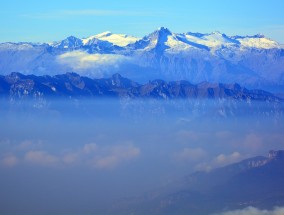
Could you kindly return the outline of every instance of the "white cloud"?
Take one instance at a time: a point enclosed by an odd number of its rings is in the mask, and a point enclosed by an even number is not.
[[[123,63],[127,61],[132,60],[130,58],[122,55],[110,54],[91,54],[81,51],[73,51],[71,52],[65,53],[57,57],[58,62],[61,64],[66,65],[77,71],[79,70],[79,71],[91,69],[99,69],[104,66],[117,68]]]
[[[18,162],[18,158],[16,156],[12,155],[8,155],[6,156],[2,159],[0,163],[5,167],[11,167],[15,166]]]
[[[43,143],[43,141],[41,140],[25,140],[21,142],[17,145],[16,149],[21,150],[25,150],[32,149],[34,150],[42,147]]]
[[[118,144],[114,146],[101,146],[94,143],[88,143],[77,149],[65,149],[55,154],[50,153],[49,151],[34,149],[35,145],[33,141],[23,141],[14,148],[15,152],[20,154],[15,155],[11,154],[3,155],[0,158],[0,165],[3,167],[11,167],[21,163],[27,164],[28,163],[46,167],[57,167],[85,165],[101,169],[114,167],[118,165],[123,162],[130,160],[140,155],[140,149],[132,145],[132,143],[126,143]]]
[[[132,159],[140,155],[140,149],[131,145],[120,145],[118,146],[114,146],[109,148],[105,150],[105,154],[103,155],[99,155],[95,157],[89,163],[93,166],[97,168],[103,169],[106,168],[111,168],[116,166],[120,163],[124,161]]]
[[[238,152],[234,152],[230,154],[220,154],[214,158],[209,162],[204,162],[200,163],[197,165],[195,167],[196,170],[205,171],[209,171],[215,168],[216,168],[228,165],[239,162],[244,159],[247,158]]]
[[[59,161],[58,157],[51,155],[48,153],[44,151],[30,151],[25,154],[25,160],[27,161],[35,164],[47,166],[56,165]]]
[[[80,155],[77,153],[70,153],[65,155],[62,157],[62,159],[63,163],[68,165],[78,163],[80,159]]]
[[[262,210],[252,207],[246,207],[248,208],[237,210],[231,211],[215,214],[216,215],[283,215],[284,213],[284,207],[277,207],[272,210]]]
[[[228,155],[222,154],[218,155],[215,159],[214,162],[219,165],[226,165],[234,163],[240,161],[242,158],[241,154],[238,152],[233,152],[233,153]]]
[[[81,162],[82,160],[87,159],[91,156],[95,154],[98,149],[98,148],[97,144],[93,143],[88,143],[90,144],[85,144],[80,150],[74,151],[69,152],[63,155],[62,159],[61,159],[63,163],[69,165],[73,164],[77,164]]]
[[[85,144],[83,147],[83,152],[87,154],[91,153],[96,151],[98,147],[97,144],[93,143],[89,143],[91,144]]]
[[[256,152],[262,148],[263,144],[263,139],[262,135],[260,135],[253,133],[251,133],[247,135],[244,140],[244,146],[245,148],[253,151],[254,152]]]

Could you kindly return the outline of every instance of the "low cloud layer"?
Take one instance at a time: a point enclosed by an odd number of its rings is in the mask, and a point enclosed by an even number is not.
[[[86,52],[80,51],[71,51],[73,52],[68,52],[61,55],[57,58],[58,62],[61,64],[68,66],[73,69],[77,71],[92,70],[99,70],[104,67],[118,68],[122,63],[129,62],[131,59],[128,57],[122,55],[108,54],[90,54]]]
[[[30,151],[25,154],[25,158],[24,159],[29,162],[41,165],[49,166],[52,165],[56,165],[58,163],[59,159],[59,158],[53,155],[51,155],[47,152],[43,151]]]
[[[242,158],[242,157],[240,153],[238,152],[233,152],[233,153],[228,155],[222,154],[219,155],[215,158],[214,163],[218,164],[216,165],[221,165],[221,166],[230,164],[238,162],[243,159]]]
[[[12,167],[16,165],[17,165],[18,161],[18,158],[14,155],[8,155],[4,156],[0,161],[1,165],[5,167]]]
[[[272,210],[262,210],[252,207],[247,207],[247,208],[239,210],[230,211],[216,214],[213,215],[283,215],[284,213],[284,207],[277,207]]]
[[[90,163],[92,165],[97,168],[110,168],[115,166],[122,162],[136,157],[139,156],[140,152],[140,149],[131,145],[123,145],[119,146],[115,146],[108,149],[106,154],[102,156],[98,156],[93,159]]]
[[[215,168],[221,167],[235,163],[239,162],[247,157],[243,155],[238,152],[234,152],[230,154],[220,154],[218,155],[209,162],[204,162],[197,165],[195,166],[196,170],[207,171],[209,171]]]
[[[11,154],[11,153],[3,156],[0,159],[0,165],[3,167],[10,168],[22,163],[33,165],[49,167],[59,167],[79,165],[85,165],[93,168],[102,169],[106,169],[115,167],[120,164],[124,162],[135,158],[140,155],[140,149],[136,147],[131,143],[123,143],[110,146],[100,146],[95,143],[90,143],[83,145],[78,149],[64,149],[60,152],[54,153],[41,149],[31,149],[40,141],[24,141],[15,147],[15,152],[19,152],[19,148],[21,153]]]

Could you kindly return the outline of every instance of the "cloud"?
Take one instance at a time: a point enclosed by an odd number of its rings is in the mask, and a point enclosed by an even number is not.
[[[83,145],[77,149],[65,149],[55,154],[50,153],[49,151],[34,149],[34,146],[36,146],[33,141],[23,141],[14,148],[14,152],[19,153],[15,155],[11,154],[4,155],[4,153],[0,158],[0,165],[3,167],[12,167],[20,163],[26,164],[28,163],[46,167],[70,167],[74,166],[83,165],[94,167],[99,169],[103,169],[115,167],[121,163],[135,158],[140,155],[140,149],[132,145],[132,143],[125,143],[119,144],[112,146],[98,145],[95,143],[90,143]]]
[[[227,155],[225,154],[220,154],[218,155],[209,162],[206,162],[200,163],[197,165],[195,167],[196,170],[205,171],[209,171],[215,168],[216,168],[236,163],[246,158],[246,157],[242,155],[238,152],[234,152],[232,153]]]
[[[84,153],[88,154],[96,151],[98,147],[97,144],[93,143],[89,143],[91,144],[86,144],[82,147],[84,148],[82,149]]]
[[[140,149],[131,145],[117,145],[119,146],[114,146],[107,149],[106,150],[104,155],[102,156],[100,155],[93,158],[89,163],[93,166],[100,169],[111,168],[116,166],[120,163],[124,161],[132,159],[140,155]]]
[[[254,133],[251,133],[247,135],[244,140],[244,146],[245,148],[253,151],[256,152],[262,148],[263,144],[263,137],[260,135],[258,135]]]
[[[80,150],[71,152],[68,153],[63,155],[62,159],[61,159],[63,163],[69,165],[73,164],[77,164],[81,162],[82,160],[87,159],[89,158],[87,157],[94,155],[98,149],[99,147],[94,143],[88,143],[90,144],[85,144]]]
[[[43,141],[41,140],[25,140],[21,142],[16,146],[17,151],[18,150],[23,150],[34,149],[32,150],[40,148],[43,146]]]
[[[44,151],[30,151],[26,153],[24,159],[29,162],[32,163],[40,165],[48,166],[52,166],[58,164],[59,160],[58,157],[51,155],[48,153]]]
[[[80,155],[77,153],[70,153],[65,155],[62,157],[62,159],[63,163],[68,165],[73,164],[74,164],[78,163],[80,159]]]
[[[276,207],[272,210],[262,210],[252,207],[247,207],[247,208],[239,210],[230,211],[216,214],[213,215],[283,215],[284,213],[284,207]]]
[[[206,156],[206,152],[201,148],[193,148],[195,149],[189,148],[185,148],[181,151],[175,154],[175,158],[182,161],[186,160],[187,161],[197,161],[205,157]]]
[[[57,61],[61,64],[66,65],[70,67],[75,70],[80,70],[80,71],[84,70],[93,69],[100,69],[103,67],[113,67],[118,68],[121,64],[125,62],[130,61],[130,58],[122,55],[108,54],[91,54],[81,51],[73,51],[71,52],[65,53],[57,57]]]
[[[219,165],[226,165],[234,163],[240,161],[242,158],[241,154],[238,152],[233,152],[233,153],[228,155],[222,154],[219,155],[215,158],[214,163],[218,164]]]
[[[7,167],[11,167],[15,166],[18,162],[18,158],[16,156],[12,155],[8,155],[4,157],[0,162],[2,165],[2,166]]]

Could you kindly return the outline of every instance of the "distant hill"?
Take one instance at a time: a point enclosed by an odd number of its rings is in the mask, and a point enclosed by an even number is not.
[[[228,84],[204,82],[197,84],[193,84],[187,81],[175,81],[167,82],[163,80],[157,79],[144,84],[140,84],[129,79],[123,77],[119,74],[115,74],[108,78],[94,79],[82,76],[75,73],[67,73],[62,75],[46,76],[24,75],[20,73],[11,73],[10,75],[0,76],[0,96],[16,99],[33,98],[77,98],[98,98],[102,97],[119,98],[147,98],[167,100],[172,99],[229,99],[243,101],[269,101],[274,102],[281,101],[282,99],[264,90],[249,90],[237,84]]]
[[[123,77],[119,74],[115,74],[108,78],[95,79],[79,75],[75,73],[68,73],[60,75],[50,76],[46,76],[24,75],[20,73],[11,73],[10,75],[0,76],[0,98],[1,106],[0,111],[13,110],[23,114],[41,112],[47,113],[55,111],[63,115],[68,113],[72,114],[77,113],[80,115],[94,115],[98,116],[106,114],[105,108],[109,109],[108,114],[112,113],[116,116],[127,116],[132,117],[155,116],[160,115],[193,118],[204,116],[205,117],[231,117],[244,116],[249,117],[253,116],[262,117],[278,118],[283,116],[283,100],[271,93],[261,90],[250,90],[237,84],[228,84],[204,82],[197,84],[193,84],[187,81],[172,81],[168,82],[160,79],[149,81],[147,83],[141,84]],[[101,101],[105,100],[111,101],[108,105]],[[107,107],[98,109],[103,106]]]
[[[207,172],[196,172],[181,179],[173,182],[151,193],[146,194],[142,196],[134,198],[126,199],[113,206],[112,210],[122,211],[122,214],[147,214],[151,215],[178,214],[183,215],[187,214],[206,215],[227,210],[237,209],[252,206],[263,209],[270,209],[276,206],[284,206],[284,151],[270,151],[268,157],[259,156],[252,158],[230,165]]]

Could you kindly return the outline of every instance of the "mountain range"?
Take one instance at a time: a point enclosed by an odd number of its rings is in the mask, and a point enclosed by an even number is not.
[[[179,180],[170,183],[154,191],[144,195],[123,200],[114,205],[112,209],[118,211],[123,211],[123,214],[149,214],[153,215],[164,214],[189,214],[204,215],[229,210],[244,208],[250,206],[266,209],[270,209],[275,206],[284,206],[284,186],[283,182],[284,178],[284,172],[283,168],[284,162],[284,151],[275,151],[271,150],[268,157],[260,156],[250,158],[234,164],[229,165],[206,172],[201,171],[190,174]]]
[[[68,114],[67,109],[72,116],[75,112],[82,116],[86,114],[89,116],[105,116],[106,113],[112,113],[115,117],[120,116],[126,116],[132,118],[151,116],[170,116],[195,118],[204,116],[229,117],[243,116],[250,117],[252,116],[278,118],[283,116],[283,99],[269,92],[262,90],[250,90],[238,84],[229,84],[202,82],[198,84],[193,84],[185,80],[177,81],[166,81],[159,79],[152,80],[142,84],[121,76],[117,73],[108,78],[100,78],[98,79],[81,76],[75,73],[69,73],[52,76],[46,76],[26,75],[19,73],[13,73],[3,76],[0,75],[0,100],[2,104],[0,111],[18,110],[22,114],[38,111],[45,113],[57,111],[61,114]],[[104,109],[100,106],[106,101]]]
[[[147,98],[167,100],[172,99],[229,99],[241,101],[255,101],[278,102],[282,101],[282,99],[269,92],[262,90],[250,90],[237,84],[227,84],[203,82],[196,85],[184,80],[167,82],[160,79],[152,80],[145,84],[141,84],[123,77],[118,73],[113,75],[109,78],[94,79],[74,73],[69,73],[52,76],[44,76],[26,75],[19,73],[11,73],[10,75],[0,76],[0,96],[12,99],[35,98],[75,98],[73,99],[83,98]]]
[[[15,72],[38,75],[52,75],[63,74],[67,72],[74,72],[94,78],[107,77],[112,74],[117,73],[137,81],[147,81],[151,79],[162,79],[167,81],[186,80],[194,84],[204,81],[218,83],[239,83],[246,87],[259,88],[276,92],[281,92],[284,88],[284,46],[260,34],[252,36],[231,36],[218,32],[206,34],[198,33],[174,33],[163,27],[142,38],[138,38],[122,34],[114,34],[110,32],[106,32],[83,39],[71,36],[61,41],[48,43],[31,43],[27,42],[13,43],[8,42],[0,44],[0,74],[5,75]]]

